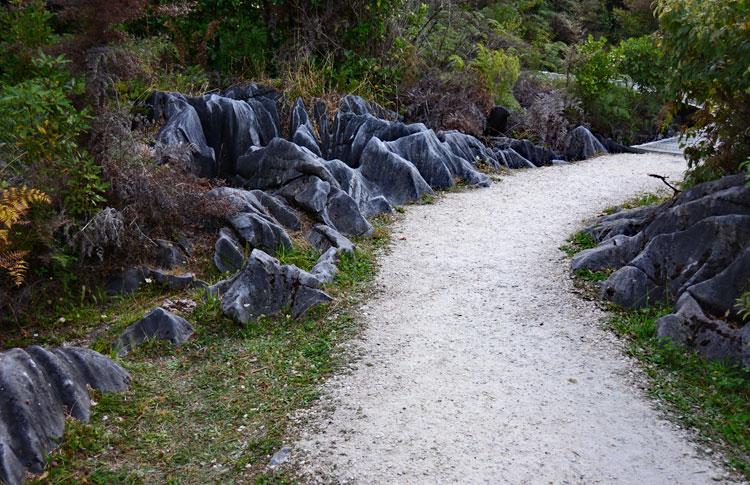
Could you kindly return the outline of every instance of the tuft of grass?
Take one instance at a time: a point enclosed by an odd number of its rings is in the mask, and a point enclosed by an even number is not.
[[[296,248],[288,249],[282,246],[276,251],[275,257],[279,260],[281,264],[287,264],[294,265],[305,271],[310,271],[316,263],[321,254],[318,251],[311,247],[300,249]]]
[[[609,208],[605,210],[606,215],[610,215],[614,213],[619,209],[627,210],[642,207],[660,204],[664,203],[672,197],[663,193],[641,193],[630,199],[618,206]]]
[[[607,280],[612,272],[600,271],[593,271],[586,269],[580,269],[575,271],[575,276],[585,281],[592,282],[599,282]]]
[[[597,244],[592,235],[584,231],[580,231],[569,238],[566,244],[559,248],[570,257],[584,250],[593,248],[597,246]]]
[[[649,393],[664,404],[684,426],[697,430],[702,437],[711,443],[712,448],[718,447],[728,458],[732,467],[750,479],[750,370],[716,361],[707,361],[694,352],[658,338],[656,331],[656,320],[673,311],[669,306],[659,306],[636,310],[617,309],[607,326],[625,340],[627,353],[639,360],[648,377]]]

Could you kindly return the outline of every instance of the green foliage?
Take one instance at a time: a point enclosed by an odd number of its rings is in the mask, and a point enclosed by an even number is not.
[[[750,0],[704,2],[700,0],[658,0],[657,11],[662,33],[662,48],[666,55],[670,84],[680,100],[688,100],[702,107],[693,120],[691,131],[703,133],[705,139],[694,148],[686,150],[691,166],[695,173],[703,163],[708,168],[697,172],[709,175],[736,172],[742,162],[750,156],[750,97],[750,11]]]
[[[645,37],[623,41],[618,46],[610,47],[605,38],[595,39],[590,35],[586,42],[578,47],[571,71],[575,78],[575,92],[581,100],[587,116],[585,120],[591,125],[595,132],[602,133],[627,143],[648,139],[661,130],[659,114],[668,97],[664,77],[660,71],[663,57],[653,38]]]
[[[569,256],[573,256],[578,253],[584,250],[593,248],[597,246],[597,243],[591,234],[585,231],[580,231],[569,238],[566,244],[559,248]]]
[[[735,307],[740,317],[745,321],[750,320],[750,292],[745,292],[738,298]]]
[[[13,0],[9,6],[0,10],[0,50],[3,54],[0,58],[0,80],[6,83],[14,83],[27,78],[29,65],[40,49],[52,43],[57,38],[50,24],[54,15],[45,8],[45,3],[41,0],[24,1],[20,0]]]
[[[6,159],[12,161],[9,168],[13,173],[49,194],[56,202],[58,209],[74,217],[90,214],[103,200],[102,193],[105,187],[100,178],[100,169],[79,145],[79,141],[88,128],[88,115],[86,110],[78,111],[69,98],[80,93],[82,89],[81,83],[71,77],[65,66],[66,62],[62,56],[54,58],[41,53],[32,63],[30,71],[33,77],[13,85],[6,85],[0,89],[0,154]]]
[[[513,110],[520,109],[520,105],[513,95],[513,88],[520,74],[520,62],[517,57],[502,50],[494,50],[486,48],[483,44],[477,44],[477,55],[470,65],[479,73],[493,97],[495,103]]]

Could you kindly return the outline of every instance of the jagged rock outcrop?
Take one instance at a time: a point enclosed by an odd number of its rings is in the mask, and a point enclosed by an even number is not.
[[[142,318],[128,327],[120,336],[113,347],[119,356],[123,356],[145,341],[153,339],[167,340],[177,347],[187,341],[195,331],[188,321],[158,306]]]
[[[725,359],[748,366],[750,362],[747,345],[750,341],[750,330],[735,307],[736,299],[750,289],[750,191],[742,174],[695,186],[660,206],[623,211],[602,218],[587,230],[600,244],[575,256],[572,262],[572,269],[615,270],[602,285],[602,297],[626,307],[636,308],[665,301],[676,303],[675,313],[659,320],[657,327],[659,335],[692,347],[707,357]]]
[[[328,302],[332,299],[321,290],[321,281],[315,276],[291,265],[283,265],[276,259],[257,249],[252,252],[243,269],[229,280],[221,283],[213,290],[220,295],[222,309],[225,314],[244,324],[254,320],[263,315],[270,316],[288,310],[295,319],[315,305]]]
[[[126,391],[131,378],[124,369],[109,359],[89,349],[73,347],[64,347],[48,350],[34,345],[24,350],[16,348],[0,353],[0,483],[14,485],[23,483],[27,471],[38,473],[43,471],[48,453],[56,447],[63,435],[67,415],[86,423],[90,418],[91,399],[88,392],[88,387],[105,393]]]
[[[479,140],[473,136],[453,130],[451,131],[438,132],[438,138],[447,145],[453,154],[464,159],[475,165],[481,163],[496,169],[506,165],[499,162],[492,150],[485,145]]]
[[[319,280],[323,284],[327,284],[333,282],[338,272],[337,266],[340,258],[341,251],[335,247],[331,247],[324,252],[323,252],[309,273]]]

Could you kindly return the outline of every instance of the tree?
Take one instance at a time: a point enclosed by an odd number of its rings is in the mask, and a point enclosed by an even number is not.
[[[670,83],[681,100],[701,106],[689,131],[703,133],[705,139],[695,147],[687,150],[693,179],[697,181],[716,177],[739,170],[740,166],[750,155],[750,44],[750,0],[719,1],[715,0],[658,0],[656,9],[662,32],[662,48],[666,54]]]

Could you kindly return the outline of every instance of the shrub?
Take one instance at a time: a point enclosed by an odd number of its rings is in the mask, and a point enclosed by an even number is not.
[[[51,24],[53,14],[45,8],[45,3],[41,0],[24,1],[20,0],[13,0],[6,8],[0,9],[0,51],[4,52],[0,60],[0,80],[9,83],[17,83],[27,78],[29,65],[40,49],[47,46],[57,38],[54,34]]]
[[[477,71],[491,94],[495,103],[515,111],[520,108],[518,101],[514,98],[512,90],[520,74],[520,62],[518,58],[501,50],[491,50],[478,43],[476,58],[471,62],[471,67]]]
[[[750,156],[750,84],[750,28],[748,22],[750,15],[750,3],[746,0],[719,2],[708,2],[697,0],[658,0],[657,12],[662,32],[662,48],[666,54],[670,85],[678,95],[678,99],[687,100],[701,107],[692,122],[689,132],[702,133],[704,139],[694,147],[686,150],[694,180],[738,171],[740,164]]]
[[[100,169],[78,143],[88,128],[88,113],[84,110],[78,111],[68,97],[81,92],[81,83],[70,77],[65,67],[66,61],[62,56],[55,58],[42,54],[31,63],[37,76],[14,85],[7,85],[0,89],[0,157],[11,162],[6,169],[18,179],[43,190],[51,196],[58,212],[63,212],[73,217],[84,216],[91,213],[103,200],[102,193],[105,188],[100,179]]]

